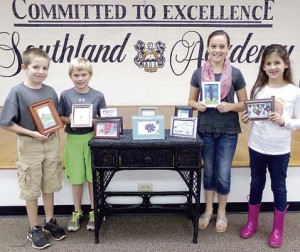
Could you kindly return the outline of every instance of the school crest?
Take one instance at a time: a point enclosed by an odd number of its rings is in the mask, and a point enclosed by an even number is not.
[[[138,40],[134,47],[137,52],[137,54],[134,59],[134,63],[140,68],[144,68],[145,71],[150,73],[157,72],[158,68],[163,68],[165,63],[165,60],[164,53],[166,46],[164,42],[158,41],[154,44],[152,43],[154,42],[148,42],[147,45],[142,41]]]

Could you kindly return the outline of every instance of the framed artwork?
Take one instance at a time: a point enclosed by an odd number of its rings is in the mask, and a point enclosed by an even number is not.
[[[221,97],[220,82],[202,82],[202,94],[203,100],[207,107],[216,107],[221,101]]]
[[[264,120],[268,119],[270,113],[275,111],[275,98],[273,95],[271,98],[265,99],[258,99],[246,100],[245,103],[245,108],[248,115],[249,115],[249,119],[254,120]]]
[[[156,114],[156,107],[140,107],[139,110],[139,116],[155,116]]]
[[[119,139],[120,137],[120,119],[110,119],[105,118],[101,119],[98,119],[94,121],[94,136],[95,138],[106,139]]]
[[[197,118],[185,118],[172,116],[171,118],[170,135],[170,136],[179,137],[196,139],[197,129]]]
[[[120,135],[124,134],[123,133],[123,117],[119,116],[120,117],[115,116],[117,117],[103,117],[106,119],[113,119],[121,121],[120,122]]]
[[[73,104],[72,107],[71,126],[72,127],[79,127],[77,128],[84,127],[92,127],[93,121],[93,105],[91,104]]]
[[[56,109],[54,103],[52,99],[47,99],[42,101],[41,101],[28,106],[30,113],[37,128],[37,131],[44,135],[47,135],[64,127],[64,126]]]
[[[185,106],[175,106],[175,113],[174,115],[175,117],[188,118],[193,116],[193,111],[191,107]]]
[[[115,108],[107,108],[105,109],[100,109],[100,117],[116,117],[117,115],[117,109]]]
[[[159,115],[157,116],[133,116],[132,119],[132,130],[133,140],[155,139],[165,139],[164,117],[163,115]]]

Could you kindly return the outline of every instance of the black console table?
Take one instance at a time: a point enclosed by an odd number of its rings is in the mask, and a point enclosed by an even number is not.
[[[132,130],[125,130],[119,140],[99,139],[94,138],[89,141],[89,145],[92,153],[92,159],[93,179],[95,218],[95,243],[99,243],[99,231],[105,215],[110,215],[111,208],[105,199],[110,196],[139,196],[143,198],[143,202],[140,206],[149,210],[155,207],[150,201],[151,196],[164,195],[182,195],[186,196],[187,200],[183,207],[192,221],[194,230],[193,235],[193,243],[197,243],[200,206],[201,174],[201,157],[202,141],[198,136],[197,139],[178,138],[170,137],[169,130],[165,131],[166,138],[162,140],[132,140]],[[107,192],[106,189],[113,177],[115,173],[122,170],[173,170],[178,172],[187,186],[188,191],[134,192]]]

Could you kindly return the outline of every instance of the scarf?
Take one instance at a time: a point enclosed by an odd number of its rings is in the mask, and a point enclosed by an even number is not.
[[[221,99],[224,99],[228,94],[230,90],[230,88],[232,84],[232,71],[230,61],[227,59],[225,59],[223,69],[220,80],[221,86]],[[202,82],[207,81],[215,81],[215,77],[210,59],[204,63],[204,64],[201,71],[202,81]]]

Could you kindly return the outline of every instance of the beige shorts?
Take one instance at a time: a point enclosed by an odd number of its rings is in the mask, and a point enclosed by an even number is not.
[[[59,191],[62,186],[62,169],[60,165],[60,147],[58,133],[53,133],[44,141],[40,141],[34,138],[23,136],[19,136],[17,141],[18,153],[17,167],[18,173],[18,181],[20,189],[20,199],[27,200],[36,200],[41,196],[41,192],[48,193],[53,193]]]

